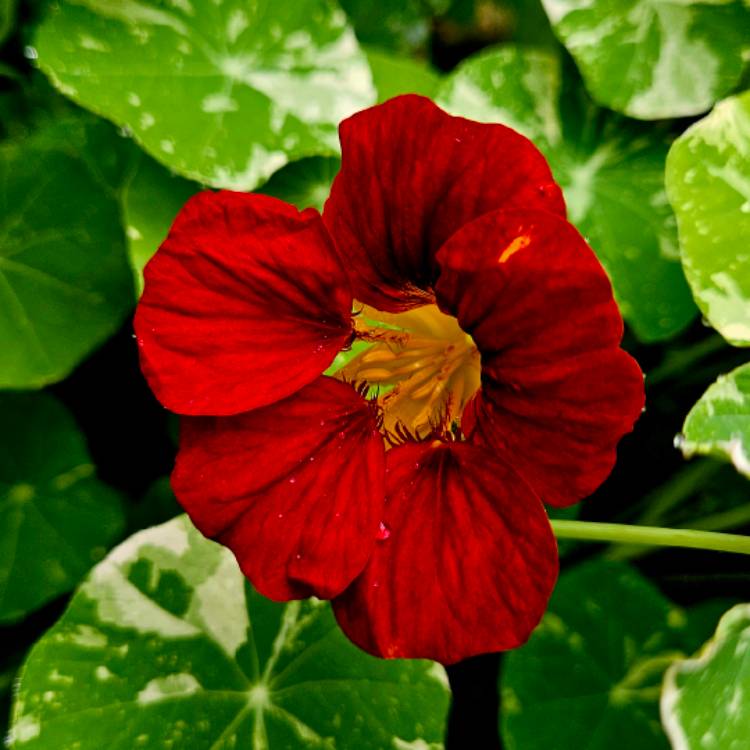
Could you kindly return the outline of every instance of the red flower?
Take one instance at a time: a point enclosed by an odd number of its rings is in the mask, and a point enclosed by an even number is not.
[[[185,416],[173,482],[176,495],[200,530],[232,548],[249,580],[265,595],[280,600],[314,595],[332,599],[340,626],[360,647],[380,656],[428,657],[445,663],[522,644],[542,615],[557,575],[556,545],[541,501],[564,507],[591,493],[611,471],[619,438],[631,429],[644,401],[639,366],[619,348],[623,325],[606,276],[587,244],[564,217],[564,202],[542,156],[529,141],[508,128],[449,116],[423,97],[402,96],[353,116],[341,125],[343,162],[322,216],[260,195],[203,192],[189,201],[146,270],[146,284],[135,322],[144,374],[163,405]],[[372,344],[331,377],[321,374],[356,338]]]

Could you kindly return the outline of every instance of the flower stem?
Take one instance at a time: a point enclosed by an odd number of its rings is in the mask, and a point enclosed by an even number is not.
[[[750,505],[745,505],[726,511],[717,513],[691,522],[692,530],[697,530],[717,532],[750,524]],[[648,553],[649,549],[636,545],[615,545],[604,554],[608,559],[625,560],[636,558]]]
[[[633,544],[651,546],[661,546],[682,547],[706,550],[750,554],[750,536],[689,529],[681,529],[569,520],[551,520],[553,531],[558,538],[564,538],[609,543]]]

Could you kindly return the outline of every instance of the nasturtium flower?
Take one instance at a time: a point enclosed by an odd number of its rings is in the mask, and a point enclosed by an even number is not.
[[[144,374],[163,406],[183,415],[179,451],[172,481],[178,498],[201,532],[232,548],[245,575],[262,594],[278,600],[315,596],[332,599],[339,626],[361,648],[383,657],[426,657],[446,663],[523,644],[542,615],[558,573],[556,545],[543,503],[562,508],[590,494],[612,470],[619,438],[631,429],[643,405],[643,379],[637,364],[620,347],[623,325],[606,275],[585,241],[565,218],[564,200],[541,153],[526,138],[506,127],[449,116],[425,98],[406,95],[359,113],[341,123],[342,165],[322,215],[260,195],[203,191],[188,202],[145,271],[145,290],[134,320]],[[337,354],[347,362],[329,375]]]

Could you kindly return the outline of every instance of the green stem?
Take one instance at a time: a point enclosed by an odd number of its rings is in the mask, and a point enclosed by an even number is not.
[[[633,544],[637,545],[682,547],[706,550],[750,554],[750,536],[686,529],[667,528],[568,520],[551,520],[553,531],[558,538],[564,538],[607,543]]]

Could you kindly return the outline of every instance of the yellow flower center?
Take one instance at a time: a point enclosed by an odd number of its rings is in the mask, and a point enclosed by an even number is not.
[[[480,386],[480,355],[471,337],[461,330],[456,319],[440,311],[434,303],[397,314],[385,313],[364,305],[355,319],[355,328],[358,340],[371,344],[336,372],[336,377],[354,383],[366,382],[376,393],[383,415],[383,429],[386,434],[397,437],[405,432],[422,439],[435,430],[447,430],[459,425],[463,408]]]

